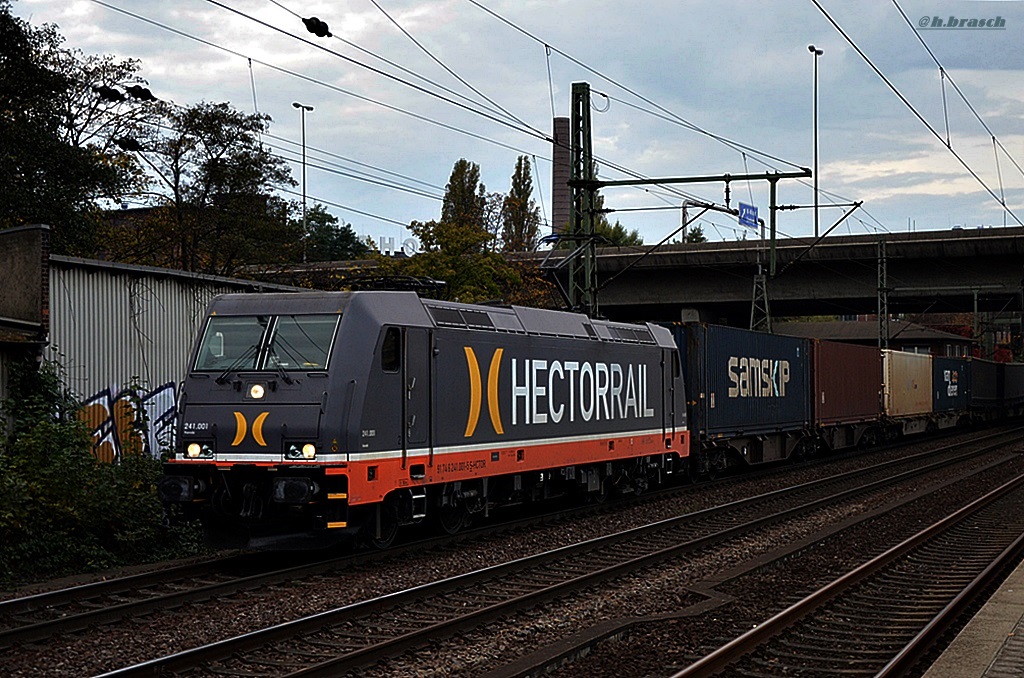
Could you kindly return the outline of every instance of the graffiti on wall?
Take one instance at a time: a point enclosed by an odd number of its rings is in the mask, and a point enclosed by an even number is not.
[[[113,462],[121,459],[124,454],[141,453],[156,457],[169,446],[176,406],[176,387],[172,381],[152,390],[113,387],[100,391],[85,400],[78,417],[89,425],[93,439],[93,453],[102,461]],[[147,422],[145,426],[140,426],[140,422]]]

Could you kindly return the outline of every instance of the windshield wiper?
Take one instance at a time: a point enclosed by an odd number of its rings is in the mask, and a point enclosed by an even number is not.
[[[222,385],[226,382],[226,378],[229,374],[237,369],[244,361],[253,356],[257,348],[258,344],[253,344],[225,369],[215,380],[218,385]]]
[[[275,360],[275,365],[277,373],[284,382],[291,385],[294,381],[287,373],[280,363]]]

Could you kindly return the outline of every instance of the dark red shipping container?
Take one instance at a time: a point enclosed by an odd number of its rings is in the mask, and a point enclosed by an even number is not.
[[[875,347],[816,340],[813,344],[814,417],[816,426],[825,426],[879,419],[882,411],[881,398],[883,371],[881,351]]]

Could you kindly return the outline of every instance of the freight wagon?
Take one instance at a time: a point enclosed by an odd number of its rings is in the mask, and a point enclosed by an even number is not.
[[[879,425],[882,415],[883,369],[882,355],[878,348],[820,340],[814,340],[811,346],[813,353],[813,387],[814,423],[824,450],[833,451],[876,442],[879,435]]]
[[[713,474],[725,469],[735,457],[750,465],[785,459],[795,452],[813,452],[809,340],[754,332],[741,329],[705,324],[684,324],[674,326],[676,341],[681,353],[685,379],[690,395],[688,402],[688,420],[691,433],[701,444],[690,452],[699,472]]]

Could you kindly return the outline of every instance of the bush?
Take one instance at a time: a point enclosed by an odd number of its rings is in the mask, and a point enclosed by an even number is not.
[[[164,514],[155,492],[155,482],[160,473],[160,462],[147,456],[127,453],[121,463],[109,464],[95,459],[88,430],[74,415],[79,405],[65,387],[59,364],[46,361],[37,368],[32,360],[10,366],[10,397],[0,408],[10,424],[0,443],[0,581],[5,584],[80,573],[111,567],[195,554],[200,550],[201,539],[195,526],[164,527]]]

